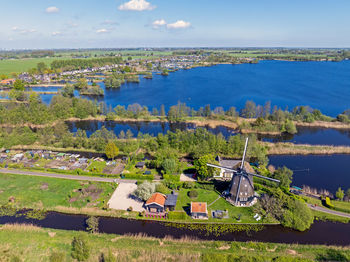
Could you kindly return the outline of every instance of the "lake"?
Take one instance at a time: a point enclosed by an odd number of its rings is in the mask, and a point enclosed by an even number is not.
[[[169,131],[175,132],[177,129],[182,130],[193,130],[197,128],[195,124],[187,123],[180,123],[158,122],[148,122],[144,121],[140,122],[135,122],[127,121],[129,122],[113,121],[100,121],[83,120],[79,121],[66,121],[69,131],[75,133],[78,129],[85,130],[88,137],[93,133],[100,129],[103,125],[107,130],[112,130],[118,136],[122,130],[125,134],[129,129],[132,133],[135,138],[139,132],[150,135],[156,136],[160,133],[165,134]],[[215,128],[211,128],[208,126],[204,126],[207,130],[215,134],[219,134],[220,133],[227,137],[235,134],[235,130],[227,128],[223,126],[218,126]]]
[[[69,131],[75,133],[78,129],[85,130],[88,137],[93,133],[100,129],[103,125],[107,130],[113,130],[117,136],[122,131],[127,132],[129,129],[133,134],[135,138],[139,132],[156,136],[160,133],[166,134],[169,131],[175,132],[177,129],[184,130],[193,130],[197,128],[195,124],[179,122],[181,123],[156,122],[138,121],[133,122],[131,121],[126,122],[118,121],[104,121],[83,120],[79,121],[66,121]],[[298,133],[293,135],[288,134],[284,134],[280,136],[258,135],[258,138],[263,141],[274,142],[289,142],[297,144],[325,145],[346,146],[350,146],[350,130],[342,130],[321,128],[305,127],[298,127]],[[226,139],[227,137],[238,134],[236,130],[223,126],[217,126],[215,129],[208,126],[204,126],[208,131],[214,134],[218,134],[221,133]]]
[[[350,187],[350,171],[349,167],[350,159],[350,155],[342,154],[338,154],[334,155],[291,155],[269,156],[269,163],[277,167],[285,166],[294,171],[293,180],[292,184],[300,187],[303,185],[307,185],[314,188],[322,189],[326,189],[334,193],[335,193],[339,186],[346,190]]]
[[[180,70],[167,76],[155,75],[153,79],[145,79],[140,75],[140,83],[127,83],[116,89],[105,90],[105,96],[96,100],[107,102],[107,106],[126,105],[137,103],[147,106],[151,109],[155,107],[159,108],[163,104],[168,108],[180,101],[196,109],[207,104],[214,108],[220,105],[226,109],[232,106],[241,109],[247,100],[252,100],[259,104],[263,104],[267,101],[284,109],[287,105],[289,109],[299,105],[307,105],[319,109],[324,113],[333,116],[337,115],[350,107],[350,61],[334,62],[299,62],[277,61],[261,61],[257,64],[225,65],[219,65],[211,67],[201,67],[188,70]],[[43,99],[47,104],[51,98],[43,95]],[[105,84],[99,83],[103,88]]]

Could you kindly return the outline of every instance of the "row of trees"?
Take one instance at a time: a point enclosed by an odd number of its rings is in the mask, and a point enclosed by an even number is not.
[[[64,71],[88,68],[99,67],[109,64],[109,65],[122,63],[123,61],[122,57],[118,56],[114,56],[110,57],[106,57],[89,59],[78,59],[58,60],[54,60],[51,64],[51,69],[55,70],[56,69],[60,69]]]

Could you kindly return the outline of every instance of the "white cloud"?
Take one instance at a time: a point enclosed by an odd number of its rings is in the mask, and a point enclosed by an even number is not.
[[[163,19],[158,19],[160,20],[155,20],[152,24],[153,28],[157,28],[156,29],[160,27],[165,26],[167,24],[165,20]]]
[[[37,30],[35,29],[19,29],[19,28],[15,31],[19,31],[20,34],[28,34],[37,32]]]
[[[101,29],[99,29],[95,32],[100,34],[101,33],[105,33],[109,32],[107,29],[103,28]]]
[[[182,20],[179,20],[175,22],[170,24],[167,24],[167,28],[170,29],[182,29],[187,28],[191,26],[191,23],[190,22],[186,22]]]
[[[101,23],[103,25],[118,25],[118,22],[116,22],[112,20],[106,20]]]
[[[124,11],[139,11],[152,10],[156,8],[157,7],[150,4],[150,3],[145,0],[131,0],[121,5],[120,5],[118,9]]]
[[[19,27],[15,26],[13,28],[12,26],[12,31],[18,31],[19,29]]]
[[[51,33],[52,36],[56,36],[61,35],[61,32],[57,31]]]
[[[55,7],[56,6],[52,6],[45,9],[46,13],[58,13],[59,12],[59,8]]]

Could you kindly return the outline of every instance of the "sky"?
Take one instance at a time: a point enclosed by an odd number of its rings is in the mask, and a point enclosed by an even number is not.
[[[0,49],[34,49],[57,48],[115,48],[138,47],[340,47],[350,47],[350,0],[207,0],[49,0],[1,0],[0,35]]]

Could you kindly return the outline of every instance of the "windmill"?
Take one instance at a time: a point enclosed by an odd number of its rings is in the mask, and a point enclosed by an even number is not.
[[[246,138],[244,151],[241,163],[237,169],[225,167],[217,165],[207,163],[207,166],[223,169],[228,171],[233,172],[233,176],[230,185],[227,196],[227,200],[237,206],[247,205],[247,204],[251,203],[254,198],[253,176],[268,180],[279,183],[279,180],[252,173],[247,172],[244,165],[246,154],[248,142],[248,138]]]

